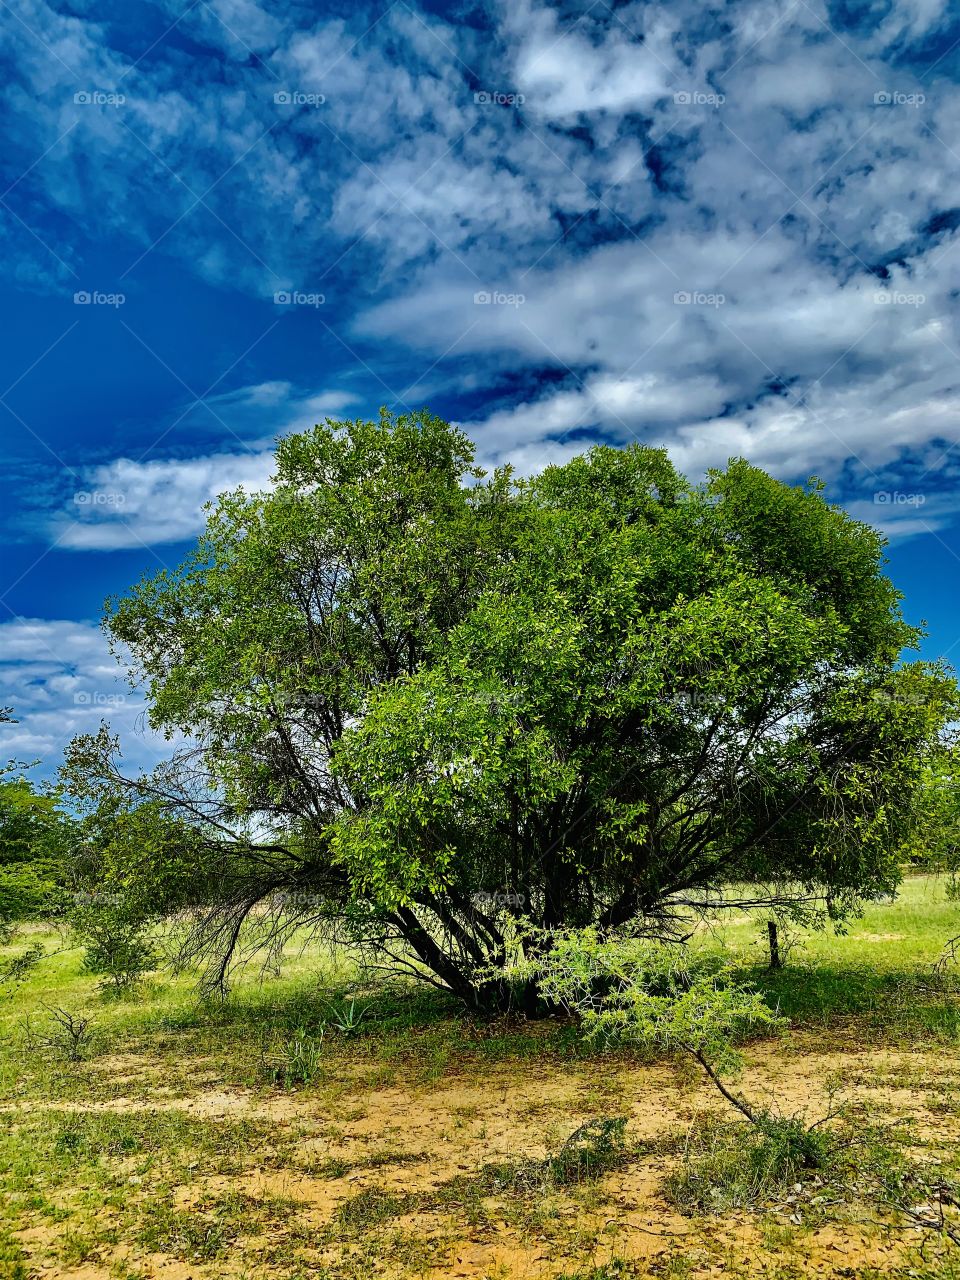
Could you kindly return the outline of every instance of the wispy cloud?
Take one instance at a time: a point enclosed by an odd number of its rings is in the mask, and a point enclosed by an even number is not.
[[[12,619],[0,624],[0,704],[11,706],[17,723],[0,725],[0,749],[5,757],[29,764],[39,758],[49,769],[57,763],[64,748],[77,733],[95,732],[104,719],[122,736],[127,764],[149,768],[169,752],[170,744],[146,725],[146,706],[140,693],[130,690],[118,661],[110,654],[106,639],[96,624],[46,619]]]
[[[47,77],[51,103],[17,119],[36,149],[61,136],[59,163],[30,177],[65,212],[94,206],[101,229],[190,258],[199,274],[269,296],[279,282],[322,282],[359,271],[365,284],[337,337],[348,363],[358,342],[387,342],[392,364],[407,349],[406,388],[481,356],[489,404],[473,417],[483,457],[534,466],[589,435],[664,443],[694,471],[742,451],[783,474],[837,473],[850,458],[869,469],[928,439],[957,434],[956,224],[943,211],[960,208],[959,89],[947,76],[925,84],[904,55],[903,41],[928,35],[942,19],[920,7],[885,28],[831,32],[827,13],[809,5],[729,6],[708,22],[697,5],[631,5],[567,15],[530,1],[490,11],[487,44],[475,32],[399,5],[380,14],[291,26],[247,0],[187,8],[176,32],[224,51],[224,78],[184,88],[184,54],[163,43],[141,62],[109,47],[107,29],[30,0],[27,23],[8,36],[26,70]],[[196,532],[199,509],[219,485],[264,483],[269,461],[258,453],[165,457],[115,459],[86,472],[94,490],[124,495],[122,503],[62,513],[50,526],[64,546],[88,548],[174,541]],[[220,397],[222,415],[263,439],[289,387],[267,381],[258,397],[246,389]],[[126,96],[119,107],[75,105],[70,91],[76,77]],[[506,375],[539,370],[552,374],[533,394],[500,391]],[[384,299],[364,301],[377,280]]]

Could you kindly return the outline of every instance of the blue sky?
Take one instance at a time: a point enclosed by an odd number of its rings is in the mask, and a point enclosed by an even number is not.
[[[740,454],[793,482],[820,474],[831,496],[890,536],[890,567],[911,621],[928,620],[928,656],[960,652],[958,511],[960,208],[960,10],[932,0],[839,4],[783,0],[654,3],[324,4],[262,0],[0,0],[5,143],[0,161],[0,308],[7,322],[0,357],[4,558],[0,578],[0,675],[21,723],[6,730],[6,754],[56,761],[67,738],[107,717],[123,732],[130,757],[146,764],[159,748],[142,731],[142,700],[121,685],[97,626],[104,597],[181,558],[201,526],[201,505],[224,487],[266,485],[274,436],[323,419],[425,405],[467,427],[485,464],[510,461],[528,473],[598,441],[662,443],[691,477]]]

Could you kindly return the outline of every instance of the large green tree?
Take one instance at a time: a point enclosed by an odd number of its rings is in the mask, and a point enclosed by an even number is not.
[[[133,831],[142,805],[184,838],[113,843],[110,864],[167,912],[190,908],[189,951],[207,953],[217,979],[244,937],[279,944],[296,924],[326,924],[477,1002],[503,1000],[503,989],[484,974],[501,962],[516,916],[541,925],[619,925],[638,917],[663,932],[677,908],[731,883],[762,882],[779,902],[829,896],[835,909],[896,885],[925,761],[956,709],[955,683],[938,666],[899,659],[917,640],[882,569],[882,537],[826,501],[817,484],[791,488],[740,460],[692,486],[658,449],[598,447],[529,481],[478,472],[464,434],[423,413],[318,427],[278,443],[275,486],[268,494],[222,496],[194,553],[178,571],[145,581],[110,608],[108,630],[133,656],[133,675],[147,684],[153,726],[188,739],[172,764],[133,785],[122,780],[108,733],[75,743],[66,774],[91,803],[122,808]]]
[[[67,882],[73,827],[70,817],[61,809],[57,789],[38,787],[23,772],[28,766],[12,761],[0,768],[0,934],[6,933],[16,923],[62,912],[67,902]],[[0,708],[0,723],[13,722],[9,708]]]

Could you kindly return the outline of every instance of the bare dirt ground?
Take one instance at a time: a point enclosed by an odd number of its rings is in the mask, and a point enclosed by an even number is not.
[[[916,1269],[922,1232],[863,1205],[831,1206],[830,1215],[784,1200],[763,1208],[689,1217],[671,1205],[663,1181],[682,1159],[684,1135],[710,1115],[729,1119],[729,1108],[707,1082],[676,1064],[630,1065],[601,1059],[561,1065],[534,1061],[454,1071],[428,1084],[407,1080],[381,1085],[345,1061],[332,1087],[283,1092],[227,1085],[202,1063],[180,1065],[194,1087],[186,1093],[137,1054],[92,1061],[86,1068],[102,1097],[45,1102],[42,1109],[51,1126],[93,1117],[133,1118],[145,1127],[180,1118],[210,1129],[250,1122],[261,1136],[235,1149],[156,1151],[147,1159],[108,1149],[98,1163],[107,1178],[89,1256],[72,1259],[63,1246],[71,1222],[27,1221],[15,1234],[32,1261],[28,1276],[62,1276],[77,1280],[171,1280],[310,1276],[330,1280],[369,1276],[517,1280],[644,1275],[684,1276],[951,1275],[952,1271]],[[779,1110],[818,1119],[842,1103],[867,1117],[906,1122],[917,1147],[960,1135],[960,1061],[952,1051],[920,1052],[823,1044],[814,1033],[794,1033],[787,1042],[750,1047],[740,1087],[756,1101],[776,1097]],[[477,1178],[485,1166],[545,1158],[584,1120],[624,1114],[633,1157],[594,1183],[520,1196]],[[15,1103],[5,1105],[5,1121],[15,1124],[21,1108]]]

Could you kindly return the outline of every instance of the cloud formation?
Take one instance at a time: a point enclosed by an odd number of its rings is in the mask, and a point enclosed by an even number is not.
[[[387,346],[388,384],[417,393],[425,371],[442,396],[471,385],[470,422],[485,458],[533,467],[589,436],[667,444],[680,465],[698,471],[739,451],[785,475],[866,475],[934,441],[958,438],[957,329],[960,109],[948,16],[942,6],[899,5],[880,23],[841,19],[824,5],[655,3],[559,10],[532,0],[492,6],[459,24],[405,3],[331,19],[242,0],[164,9],[165,27],[149,47],[119,38],[109,20],[60,13],[48,0],[25,0],[21,21],[4,26],[4,54],[16,71],[11,97],[14,147],[31,168],[6,198],[73,220],[96,208],[95,234],[130,244],[126,272],[158,251],[188,263],[205,280],[269,299],[279,287],[350,289],[351,303],[339,320],[344,363],[356,371],[358,347]],[[170,458],[160,453],[142,461],[118,458],[91,471],[92,484],[125,494],[125,512],[106,506],[52,522],[62,545],[82,548],[176,541],[197,529],[196,510],[218,482],[262,483],[267,465],[261,456]],[[69,235],[58,263],[27,235],[18,247],[38,263],[38,288],[70,271]],[[74,101],[79,94],[123,95],[120,106]],[[241,397],[221,411],[241,414],[256,406]]]
[[[12,707],[16,723],[0,725],[3,757],[27,764],[41,759],[49,769],[58,762],[64,748],[75,735],[95,732],[104,719],[121,735],[126,763],[130,768],[149,768],[169,753],[169,743],[151,731],[146,722],[146,705],[141,695],[128,687],[122,668],[110,652],[103,632],[95,624],[45,619],[12,619],[0,624],[0,704]]]

